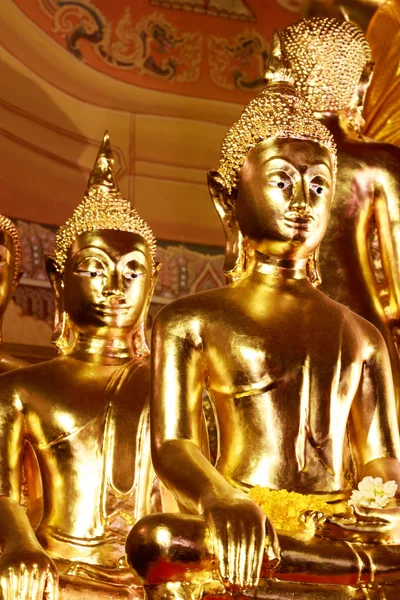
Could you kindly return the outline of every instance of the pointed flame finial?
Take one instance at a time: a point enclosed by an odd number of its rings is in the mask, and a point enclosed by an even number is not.
[[[114,158],[109,138],[108,130],[104,134],[102,142],[96,158],[94,166],[89,176],[88,185],[88,190],[93,186],[102,186],[113,192],[118,193],[119,189],[113,169],[114,163]]]
[[[267,85],[272,84],[285,83],[294,86],[294,80],[291,74],[291,71],[286,57],[282,51],[282,43],[280,35],[278,31],[274,29],[271,47],[270,56],[266,67],[266,71],[264,75],[264,81]]]

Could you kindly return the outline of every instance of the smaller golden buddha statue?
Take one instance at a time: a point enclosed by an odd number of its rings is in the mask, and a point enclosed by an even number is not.
[[[366,138],[359,134],[363,127],[362,111],[372,72],[371,53],[367,42],[361,31],[354,24],[326,18],[303,19],[281,32],[284,51],[293,74],[296,89],[302,94],[308,107],[333,134],[338,152],[338,174],[327,232],[322,242],[319,255],[322,277],[321,290],[337,301],[343,303],[375,325],[383,336],[388,347],[394,381],[398,415],[400,420],[400,361],[397,341],[400,318],[400,148]]]
[[[5,311],[14,293],[22,274],[21,269],[21,244],[19,234],[17,229],[10,219],[0,214],[0,345],[2,340],[1,333],[1,327]],[[0,374],[16,368],[20,368],[26,366],[26,362],[1,351],[0,348]]]
[[[15,600],[56,600],[135,598],[141,593],[137,581],[124,562],[125,538],[134,521],[149,510],[152,476],[148,432],[149,425],[147,404],[149,383],[148,352],[144,335],[144,323],[158,272],[155,256],[155,239],[150,229],[119,191],[113,172],[113,157],[107,133],[97,156],[84,199],[67,222],[57,231],[54,256],[48,257],[46,266],[56,299],[56,323],[54,340],[62,355],[53,360],[4,374],[0,384],[0,582],[0,597]],[[22,460],[25,440],[30,443],[37,459],[43,492],[43,513],[35,533],[20,505]]]
[[[126,548],[129,562],[143,581],[148,599],[197,599],[211,589],[230,596],[276,599],[323,599],[398,598],[399,585],[383,585],[400,578],[400,546],[376,543],[380,528],[386,532],[393,524],[368,523],[345,512],[352,487],[366,476],[400,482],[400,444],[389,358],[383,338],[372,324],[317,290],[317,252],[327,227],[336,174],[336,149],[332,135],[312,114],[295,91],[288,67],[282,55],[279,35],[275,34],[265,89],[250,102],[223,141],[219,171],[209,172],[209,191],[223,224],[227,239],[225,269],[231,281],[230,285],[174,301],[160,312],[153,327],[151,412],[153,465],[159,477],[174,494],[185,514],[151,514],[137,522],[129,535]],[[332,516],[319,537],[286,529],[286,523],[277,530],[248,494],[259,486],[270,490],[316,496],[331,506]],[[219,433],[219,452],[215,467],[201,453],[201,404],[204,385],[213,401]],[[399,520],[399,509],[393,507],[390,518]],[[375,526],[376,538],[368,536]]]

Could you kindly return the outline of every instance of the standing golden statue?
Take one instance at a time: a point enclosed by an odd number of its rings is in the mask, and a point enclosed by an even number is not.
[[[9,303],[14,293],[22,274],[21,269],[21,244],[19,234],[17,229],[10,219],[0,214],[0,345],[2,341],[1,330],[4,314]],[[14,357],[0,350],[0,374],[18,368],[26,366],[26,362],[20,359]]]
[[[125,537],[135,520],[148,511],[152,478],[148,430],[148,351],[144,336],[144,323],[159,268],[155,261],[155,241],[151,230],[119,192],[112,169],[113,159],[109,139],[106,133],[95,163],[84,199],[56,236],[54,257],[48,257],[46,266],[56,299],[56,321],[55,342],[63,355],[54,360],[5,374],[0,380],[0,539],[3,552],[0,558],[0,597],[14,600],[53,600],[59,596],[64,600],[95,598],[137,598],[137,581],[124,563]],[[24,440],[30,441],[37,458],[43,490],[43,514],[35,533],[19,503]]]
[[[372,71],[371,54],[365,37],[355,25],[333,19],[316,18],[304,20],[285,29],[281,35],[287,58],[293,73],[296,87],[303,95],[310,110],[317,115],[333,134],[338,150],[338,177],[327,232],[321,245],[320,256],[322,279],[321,289],[332,298],[344,304],[374,324],[382,333],[389,350],[395,387],[398,415],[400,419],[400,357],[396,341],[400,318],[400,149],[394,146],[366,139],[358,132],[364,127],[361,114]]]
[[[159,312],[153,328],[151,413],[153,464],[161,480],[174,494],[186,514],[147,515],[135,525],[127,540],[127,559],[144,582],[148,598],[199,599],[208,587],[223,583],[228,592],[249,594],[256,585],[256,598],[338,598],[346,600],[364,597],[362,585],[369,585],[370,599],[383,592],[373,583],[400,578],[400,546],[356,543],[396,530],[400,509],[391,509],[391,524],[350,519],[343,513],[351,488],[365,475],[400,482],[400,444],[389,358],[383,338],[373,325],[317,290],[317,250],[327,227],[336,174],[336,154],[333,136],[310,112],[297,95],[280,50],[279,37],[275,34],[265,89],[248,106],[224,138],[219,171],[209,172],[210,194],[224,226],[227,241],[225,269],[232,282],[228,286],[177,300]],[[334,541],[276,529],[247,494],[256,485],[271,489],[311,494],[327,501],[336,515],[323,533]],[[219,456],[214,468],[200,451],[201,429],[201,397],[205,385],[214,405],[219,432]],[[390,588],[398,599],[399,585]]]

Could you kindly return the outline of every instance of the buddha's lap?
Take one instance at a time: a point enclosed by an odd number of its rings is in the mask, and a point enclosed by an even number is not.
[[[278,535],[281,547],[281,561],[277,569],[271,569],[266,558],[262,568],[262,576],[269,578],[274,577],[280,580],[322,584],[327,583],[349,586],[355,586],[360,583],[383,582],[391,582],[400,579],[400,545],[351,543],[326,539],[308,534],[293,533],[280,531]],[[190,571],[199,573],[202,569],[209,573],[215,569],[206,523],[202,517],[167,513],[149,515],[137,523],[128,537],[127,552],[129,561],[139,575],[147,583],[155,584],[171,580],[190,580]],[[166,530],[169,543],[164,544]],[[161,530],[165,533],[162,537],[158,536]]]

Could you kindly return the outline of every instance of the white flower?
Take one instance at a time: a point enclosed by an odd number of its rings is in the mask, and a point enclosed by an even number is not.
[[[362,506],[370,508],[384,508],[392,497],[394,497],[398,487],[395,481],[392,480],[384,483],[380,477],[375,478],[368,476],[363,479],[358,485],[358,490],[354,490],[348,502],[349,505],[358,506]]]

